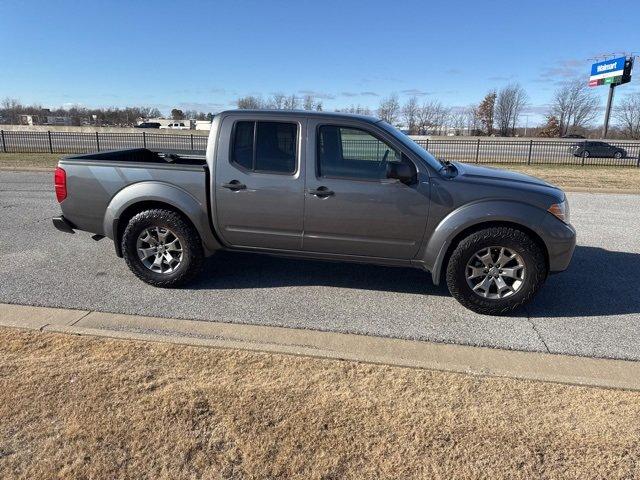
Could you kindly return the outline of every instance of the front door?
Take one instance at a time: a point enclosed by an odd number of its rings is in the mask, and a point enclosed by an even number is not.
[[[299,250],[302,243],[304,192],[304,156],[301,151],[304,123],[299,121],[286,121],[281,117],[270,118],[264,115],[244,118],[240,115],[226,117],[220,129],[214,180],[216,215],[215,222],[225,243],[235,247]]]
[[[304,251],[399,259],[411,259],[417,253],[425,230],[428,212],[428,182],[417,181],[410,185],[386,178],[386,162],[412,162],[395,145],[372,125],[368,127],[350,123],[330,124],[317,120],[308,122],[307,173],[303,246]],[[413,165],[419,170],[419,165]]]

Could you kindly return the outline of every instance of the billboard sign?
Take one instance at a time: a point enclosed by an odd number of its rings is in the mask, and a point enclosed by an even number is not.
[[[622,83],[622,79],[627,63],[626,57],[620,57],[618,58],[599,62],[592,64],[589,82],[590,87],[594,86],[614,84]]]

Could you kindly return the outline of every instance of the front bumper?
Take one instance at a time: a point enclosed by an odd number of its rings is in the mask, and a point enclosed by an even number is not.
[[[77,228],[62,215],[58,217],[54,217],[52,220],[54,227],[60,231],[66,233],[74,234],[75,233],[74,229]]]
[[[550,214],[545,217],[541,226],[544,233],[544,240],[547,248],[549,259],[549,272],[560,272],[567,269],[571,261],[576,245],[576,229],[571,225],[563,222]]]

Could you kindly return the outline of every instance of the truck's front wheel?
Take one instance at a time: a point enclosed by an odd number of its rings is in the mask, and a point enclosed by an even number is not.
[[[127,264],[133,273],[139,278],[145,282],[158,287],[174,287],[187,283],[197,275],[201,267],[204,256],[200,236],[193,226],[179,214],[170,210],[158,209],[151,209],[136,214],[128,223],[122,238],[122,251]]]
[[[530,300],[543,283],[547,275],[546,260],[542,249],[528,234],[514,228],[504,227],[494,227],[478,231],[470,235],[459,243],[451,255],[447,268],[446,277],[447,285],[452,295],[464,306],[476,312],[486,314],[505,314],[518,308]]]

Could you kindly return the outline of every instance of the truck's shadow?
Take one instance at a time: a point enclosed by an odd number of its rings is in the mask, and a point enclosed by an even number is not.
[[[207,260],[202,275],[192,288],[201,289],[245,289],[296,286],[328,286],[390,292],[441,296],[448,295],[447,287],[433,285],[430,274],[416,269],[385,267],[347,263],[339,263],[280,258],[253,254],[222,252]],[[608,251],[602,248],[577,246],[570,268],[561,274],[550,276],[542,289],[526,310],[532,316],[555,317],[570,317],[630,314],[640,313],[640,254],[634,253]]]
[[[319,261],[282,258],[248,253],[220,252],[207,260],[198,281],[189,287],[199,289],[243,289],[300,286],[325,286],[413,294],[440,295],[448,295],[447,287],[438,287],[433,284],[429,273],[418,269],[389,267],[352,263]]]
[[[531,316],[552,317],[584,317],[605,315],[640,314],[640,254],[636,253],[610,251],[597,247],[577,246],[569,270],[560,274],[550,276],[545,285],[527,309]]]

